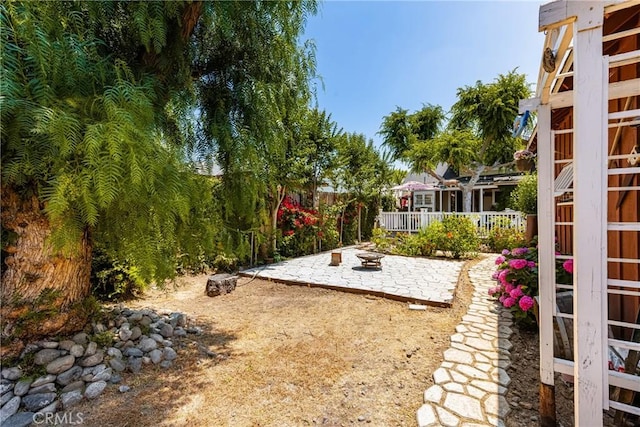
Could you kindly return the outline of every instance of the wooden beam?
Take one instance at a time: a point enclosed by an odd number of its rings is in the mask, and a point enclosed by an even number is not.
[[[574,343],[574,370],[575,386],[574,391],[575,425],[603,426],[603,409],[608,406],[608,390],[603,386],[608,382],[605,374],[606,322],[606,265],[607,243],[606,237],[607,189],[606,173],[608,132],[607,121],[608,105],[607,101],[608,61],[603,60],[602,37],[603,3],[593,2],[572,2],[572,11],[578,18],[574,31],[574,136],[573,140],[574,166],[574,239],[573,244],[575,289],[573,301],[574,319],[573,339]]]
[[[640,95],[640,78],[636,78],[613,83],[610,83],[608,89],[608,100],[636,96]],[[563,92],[551,94],[549,98],[549,103],[553,109],[563,108],[573,105],[574,91],[567,91]]]
[[[573,23],[569,23],[566,27],[562,38],[556,54],[556,66],[554,70],[550,73],[548,75],[545,81],[544,86],[541,92],[541,101],[544,105],[547,103],[550,95],[551,90],[551,86],[554,80],[560,66],[560,62],[564,57],[570,45],[573,38]]]

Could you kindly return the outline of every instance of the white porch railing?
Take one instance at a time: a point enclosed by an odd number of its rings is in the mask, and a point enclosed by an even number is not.
[[[456,212],[380,212],[378,218],[379,226],[387,230],[394,232],[416,232],[435,221],[441,221],[444,216],[451,215],[468,217],[478,226],[478,234],[483,237],[488,236],[490,229],[499,224],[503,228],[523,229],[525,226],[525,216],[519,212],[470,212],[466,213]]]

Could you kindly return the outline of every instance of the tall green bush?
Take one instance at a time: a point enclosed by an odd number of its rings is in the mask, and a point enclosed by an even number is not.
[[[511,204],[512,208],[526,214],[537,214],[537,174],[533,173],[534,174],[525,175],[519,182],[515,189],[511,194]]]

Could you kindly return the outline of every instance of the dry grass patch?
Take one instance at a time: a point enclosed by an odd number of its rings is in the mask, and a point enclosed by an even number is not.
[[[213,298],[203,295],[207,275],[181,278],[175,290],[150,292],[145,298],[128,305],[134,308],[168,309],[187,313],[206,332],[200,337],[189,336],[177,350],[179,355],[174,368],[167,370],[146,366],[139,375],[125,374],[123,382],[133,389],[121,395],[113,386],[95,402],[84,403],[74,409],[84,413],[87,425],[118,426],[286,426],[321,425],[338,426],[361,422],[377,426],[415,426],[415,412],[422,405],[423,393],[432,383],[431,373],[441,364],[443,351],[449,346],[449,339],[470,301],[472,289],[467,279],[458,284],[456,300],[451,308],[429,308],[425,311],[411,311],[405,303],[317,288],[290,286],[262,280],[240,279],[238,288],[231,294]],[[468,263],[461,275],[466,278]]]

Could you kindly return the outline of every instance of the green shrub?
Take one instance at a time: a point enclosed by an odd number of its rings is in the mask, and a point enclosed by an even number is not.
[[[512,208],[526,214],[537,214],[537,174],[533,174],[525,175],[519,182],[515,189],[511,194],[511,204]]]
[[[237,271],[239,261],[237,257],[230,255],[221,254],[217,255],[213,262],[213,267],[218,271],[227,272],[231,273],[232,272]]]
[[[99,299],[106,300],[115,300],[132,297],[139,292],[146,288],[146,283],[140,276],[136,267],[128,265],[128,262],[114,259],[105,252],[96,247],[93,254],[91,276],[90,280],[93,294]]]
[[[466,217],[454,215],[445,215],[440,223],[436,222],[431,224],[427,230],[429,236],[438,249],[444,252],[446,256],[456,258],[465,258],[474,257],[479,250],[480,240],[477,234],[476,226],[472,220]]]
[[[387,232],[384,228],[377,227],[373,229],[372,233],[371,242],[376,245],[376,250],[380,252],[387,252],[391,249],[392,245],[391,243],[391,239]]]
[[[486,243],[489,248],[492,252],[500,252],[504,249],[508,249],[526,246],[526,242],[524,230],[520,229],[508,228],[510,220],[505,218],[498,218],[491,227]]]

